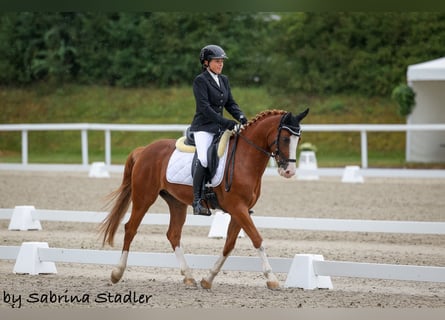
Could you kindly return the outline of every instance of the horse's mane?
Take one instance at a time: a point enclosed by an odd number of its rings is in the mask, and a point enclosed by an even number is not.
[[[262,119],[271,116],[276,115],[280,115],[286,113],[286,111],[282,110],[273,109],[271,110],[266,110],[259,113],[244,126],[244,130],[245,129],[250,126]]]

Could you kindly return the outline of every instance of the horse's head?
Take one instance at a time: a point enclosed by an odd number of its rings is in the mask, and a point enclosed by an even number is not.
[[[305,118],[309,111],[308,107],[306,110],[301,113],[294,116],[292,113],[285,113],[282,117],[278,129],[278,133],[274,142],[276,150],[273,152],[273,156],[277,162],[279,174],[285,178],[289,178],[295,175],[296,171],[296,152],[301,133],[300,123],[303,118]]]
[[[240,134],[236,137],[241,137],[246,143],[254,147],[259,151],[269,157],[273,157],[277,163],[279,174],[284,177],[289,178],[295,175],[296,171],[296,152],[301,132],[300,125],[301,120],[309,113],[309,108],[301,113],[293,116],[292,113],[281,110],[268,110],[259,114],[244,127],[240,130],[246,134]]]

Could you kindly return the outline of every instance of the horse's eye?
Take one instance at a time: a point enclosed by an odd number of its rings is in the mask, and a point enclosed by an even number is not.
[[[290,143],[290,138],[288,137],[283,137],[282,140],[284,143]]]

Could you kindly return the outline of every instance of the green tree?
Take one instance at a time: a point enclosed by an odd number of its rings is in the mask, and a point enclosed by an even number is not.
[[[445,15],[441,13],[371,13],[349,12],[344,13],[324,12],[314,13],[284,13],[281,20],[274,27],[275,40],[271,42],[270,52],[280,44],[281,51],[272,55],[270,66],[275,71],[271,76],[269,86],[273,89],[279,89],[289,92],[301,91],[318,94],[345,93],[353,93],[369,95],[389,95],[394,86],[405,80],[406,69],[409,64],[439,57],[444,53],[440,40],[445,38]],[[283,71],[277,69],[284,65]]]
[[[389,95],[395,86],[405,81],[407,65],[444,56],[443,41],[445,34],[445,14],[432,12],[288,12],[282,13],[232,12],[111,12],[103,13],[81,12],[12,12],[0,14],[0,85],[20,85],[43,81],[56,83],[71,82],[82,84],[98,84],[125,87],[190,85],[200,69],[198,57],[200,49],[207,44],[219,44],[225,49],[229,57],[224,70],[234,86],[262,85],[274,92],[295,93],[299,92],[322,95],[341,93],[375,96]]]

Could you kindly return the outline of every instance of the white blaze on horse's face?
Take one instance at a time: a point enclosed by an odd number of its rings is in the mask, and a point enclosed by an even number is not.
[[[290,178],[295,175],[296,171],[296,161],[292,161],[288,162],[287,167],[284,169],[280,167],[278,169],[279,174],[284,177],[286,178]],[[296,154],[299,137],[294,135],[290,135],[289,152],[289,160],[296,160]]]

